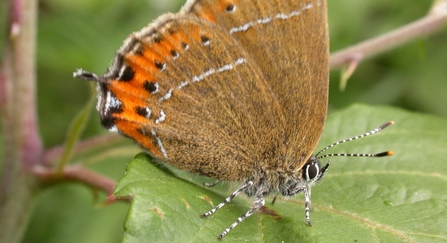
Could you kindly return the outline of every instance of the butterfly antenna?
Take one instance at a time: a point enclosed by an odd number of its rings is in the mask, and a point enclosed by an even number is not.
[[[99,76],[93,73],[85,71],[82,69],[78,69],[73,73],[73,77],[76,78],[82,79],[87,81],[91,81],[100,82],[104,79]]]
[[[389,156],[393,155],[393,151],[386,151],[378,153],[372,154],[350,154],[344,153],[330,154],[320,155],[320,154],[329,149],[337,145],[347,142],[355,140],[372,135],[379,132],[389,126],[394,124],[394,121],[390,121],[370,131],[360,135],[338,141],[331,144],[327,146],[318,152],[315,156],[317,159],[321,159],[327,157],[339,156],[356,157],[380,157]]]

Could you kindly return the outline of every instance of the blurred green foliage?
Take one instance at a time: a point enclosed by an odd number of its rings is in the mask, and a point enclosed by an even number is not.
[[[62,143],[71,120],[87,101],[90,94],[88,85],[82,81],[73,79],[72,74],[77,67],[98,73],[104,72],[123,40],[133,31],[139,30],[159,15],[167,11],[176,12],[185,1],[175,0],[136,0],[132,1],[114,0],[82,0],[74,1],[52,0],[41,0],[39,4],[39,13],[37,51],[38,85],[38,109],[40,128],[45,146],[48,148]],[[363,61],[350,79],[346,91],[340,92],[338,88],[339,71],[331,72],[330,97],[330,112],[358,102],[374,105],[383,104],[401,107],[405,109],[447,117],[447,97],[444,93],[447,89],[447,69],[445,65],[447,58],[447,31],[442,31],[432,36],[411,42],[388,52]],[[84,186],[63,184],[43,190],[36,198],[36,208],[27,233],[23,242],[119,242],[123,231],[122,227],[127,208],[122,202],[108,207],[93,207],[104,200],[105,195],[101,194],[97,196]],[[424,16],[430,8],[432,1],[426,0],[414,1],[410,4],[405,0],[386,1],[382,0],[357,1],[353,0],[329,0],[328,4],[331,45],[331,52],[390,31]],[[118,179],[124,172],[125,163],[131,159],[132,155],[111,159],[94,164],[93,169],[113,178]],[[95,111],[84,135],[85,139],[105,132],[99,124],[98,116]]]

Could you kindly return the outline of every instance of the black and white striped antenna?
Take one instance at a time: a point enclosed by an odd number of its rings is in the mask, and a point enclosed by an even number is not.
[[[371,154],[369,153],[360,154],[346,153],[336,153],[321,155],[320,154],[329,149],[337,145],[347,142],[355,140],[372,135],[379,132],[389,126],[394,124],[394,121],[390,121],[370,131],[360,135],[338,141],[331,144],[320,150],[315,156],[318,159],[322,159],[322,158],[339,156],[354,157],[381,157],[390,156],[394,154],[393,151],[386,151],[378,153]]]

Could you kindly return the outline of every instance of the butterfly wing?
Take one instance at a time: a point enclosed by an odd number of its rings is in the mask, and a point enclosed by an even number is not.
[[[268,2],[264,1],[189,1],[180,13],[164,15],[140,31],[132,34],[117,53],[113,63],[99,83],[99,96],[98,107],[103,125],[113,131],[118,131],[136,141],[149,151],[155,158],[184,170],[224,180],[242,180],[260,172],[281,169],[293,171],[300,169],[315,148],[323,128],[327,105],[328,48],[325,15],[325,6],[317,1],[310,5],[297,1]]]

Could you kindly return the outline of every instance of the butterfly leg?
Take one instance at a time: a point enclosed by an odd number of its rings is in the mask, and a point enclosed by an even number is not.
[[[310,215],[311,199],[310,197],[311,195],[310,187],[304,187],[303,190],[304,195],[305,199],[305,217],[306,221],[309,226],[312,226],[310,219]]]
[[[264,206],[265,202],[264,196],[262,194],[261,196],[257,196],[253,206],[251,209],[241,216],[231,225],[226,229],[218,236],[218,240],[221,240],[228,232],[234,228],[245,219],[250,216],[261,207]]]
[[[253,181],[249,181],[240,187],[228,197],[221,203],[209,211],[200,215],[200,217],[206,217],[211,215],[221,208],[227,203],[229,202],[241,192],[251,185],[253,185]]]

